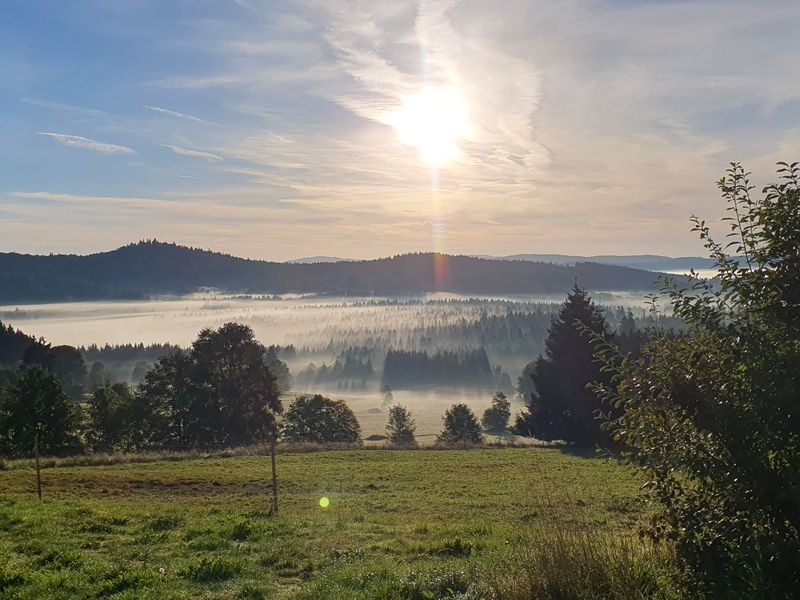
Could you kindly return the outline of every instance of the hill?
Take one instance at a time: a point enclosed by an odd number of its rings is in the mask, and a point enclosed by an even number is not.
[[[212,288],[230,292],[257,293],[314,293],[344,295],[387,295],[416,294],[436,291],[466,294],[526,294],[565,293],[576,281],[588,290],[650,290],[655,288],[656,277],[652,272],[624,267],[587,262],[565,265],[515,260],[493,260],[464,256],[437,255],[432,253],[410,254],[372,260],[329,263],[281,263],[246,259],[220,253],[153,241],[128,245],[112,251],[88,255],[31,255],[0,252],[0,303],[109,299],[131,299],[190,293],[202,288]]]
[[[692,268],[697,270],[714,268],[714,259],[698,257],[673,257],[658,255],[606,255],[584,256],[556,254],[516,254],[514,255],[496,257],[490,256],[481,256],[485,258],[503,260],[513,260],[539,262],[543,262],[561,265],[573,265],[580,262],[588,262],[628,267],[637,269],[653,271],[687,271]]]

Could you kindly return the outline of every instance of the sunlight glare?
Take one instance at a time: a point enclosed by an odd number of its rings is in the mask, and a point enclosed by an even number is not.
[[[417,148],[420,158],[430,167],[440,167],[458,157],[460,152],[456,142],[467,135],[469,128],[465,103],[462,96],[455,88],[426,88],[416,95],[405,98],[402,107],[392,114],[389,121],[396,131],[400,140],[404,143]]]

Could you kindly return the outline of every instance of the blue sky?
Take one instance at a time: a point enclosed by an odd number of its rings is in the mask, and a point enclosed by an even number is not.
[[[280,259],[319,254],[364,257],[437,249],[455,253],[506,254],[521,252],[695,254],[702,250],[687,226],[690,213],[718,218],[721,207],[714,184],[729,160],[744,161],[759,184],[769,180],[776,160],[800,160],[800,88],[797,84],[799,7],[795,0],[662,2],[626,0],[429,1],[89,0],[4,0],[0,12],[0,251],[86,253],[152,237],[254,257]]]

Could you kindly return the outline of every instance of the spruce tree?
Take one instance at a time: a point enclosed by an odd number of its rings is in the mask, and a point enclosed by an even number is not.
[[[603,438],[599,423],[596,419],[596,411],[601,408],[596,396],[587,386],[596,382],[609,384],[608,378],[601,370],[593,355],[593,348],[587,335],[581,331],[582,326],[608,339],[611,335],[601,309],[594,304],[587,292],[576,285],[568,295],[549,331],[545,346],[545,354],[537,359],[530,370],[533,387],[532,397],[526,398],[528,409],[517,417],[515,431],[522,435],[529,435],[548,440],[560,439],[583,446],[595,444]]]
[[[410,446],[415,444],[415,434],[416,426],[410,412],[405,406],[398,405],[389,408],[389,417],[386,428],[387,436],[390,442],[399,446]]]

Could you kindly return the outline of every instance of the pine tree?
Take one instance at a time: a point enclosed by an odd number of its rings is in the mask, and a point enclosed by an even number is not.
[[[593,302],[586,291],[576,285],[568,295],[557,317],[551,325],[545,345],[545,355],[538,358],[529,370],[534,385],[531,397],[527,398],[528,410],[517,417],[515,431],[522,435],[531,435],[541,439],[560,439],[580,445],[593,445],[604,438],[595,414],[600,407],[596,395],[586,387],[593,382],[609,383],[607,375],[601,373],[600,368],[593,355],[593,348],[588,337],[581,331],[580,324],[609,339],[611,335],[601,310]]]
[[[386,428],[387,436],[390,442],[399,446],[410,446],[415,444],[415,434],[416,426],[409,410],[405,406],[398,405],[389,408],[389,418]]]
[[[439,441],[451,444],[460,443],[465,447],[469,444],[479,444],[483,441],[484,436],[477,418],[471,409],[466,404],[458,403],[453,405],[446,412],[443,418],[443,424],[444,428],[438,437]]]

